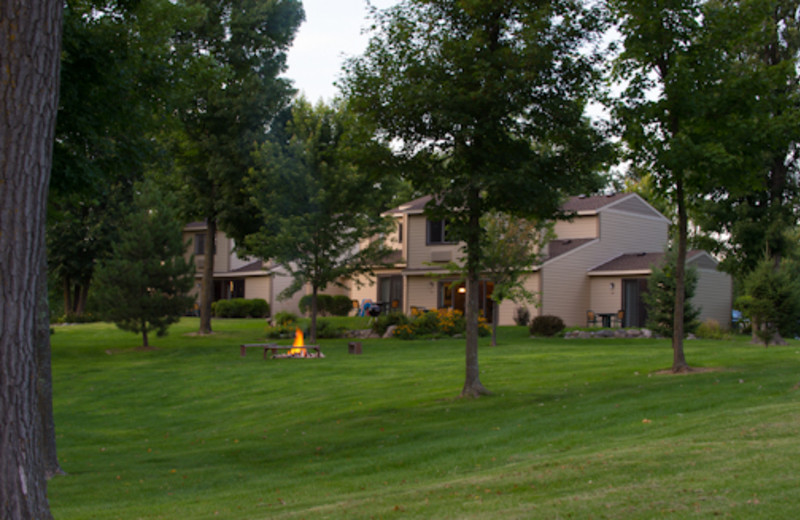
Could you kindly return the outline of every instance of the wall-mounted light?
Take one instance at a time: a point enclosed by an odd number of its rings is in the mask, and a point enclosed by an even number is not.
[[[461,294],[465,294],[466,292],[466,288],[464,287],[459,287],[457,290],[458,293]]]
[[[615,288],[615,284],[616,283],[612,282],[611,281],[610,286],[611,291],[613,291]]]

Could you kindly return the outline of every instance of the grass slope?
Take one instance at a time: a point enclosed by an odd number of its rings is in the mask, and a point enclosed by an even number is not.
[[[58,327],[53,338],[54,399],[60,459],[67,474],[49,482],[52,513],[59,519],[349,519],[394,518],[479,519],[582,518],[793,518],[798,510],[800,481],[799,343],[767,349],[751,346],[744,337],[728,342],[694,341],[685,344],[689,364],[720,370],[681,376],[654,374],[671,363],[671,350],[666,340],[531,340],[523,328],[501,328],[498,348],[481,343],[481,380],[495,395],[475,400],[455,399],[463,383],[463,340],[416,341],[366,340],[362,356],[347,355],[347,340],[321,340],[325,360],[263,360],[257,351],[240,358],[237,344],[262,340],[263,321],[217,320],[213,337],[192,336],[198,321],[188,318],[154,341],[159,350],[135,350],[141,339],[105,324]]]

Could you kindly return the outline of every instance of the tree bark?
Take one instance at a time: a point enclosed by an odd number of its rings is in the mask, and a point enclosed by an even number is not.
[[[38,407],[42,425],[42,456],[46,478],[50,479],[57,474],[64,474],[57,457],[55,426],[53,413],[52,398],[52,379],[50,329],[50,314],[48,298],[47,273],[47,261],[44,249],[40,259],[40,275],[37,301],[38,305],[36,313],[36,350]]]
[[[684,336],[685,267],[687,254],[687,227],[688,225],[683,180],[680,176],[676,180],[676,197],[678,216],[678,233],[677,254],[675,272],[675,287],[673,333],[672,343],[673,349],[673,360],[672,369],[673,373],[685,372],[690,369],[685,359],[683,344]]]
[[[497,346],[497,329],[499,318],[499,302],[495,301],[493,305],[492,316],[492,333],[491,346]]]
[[[317,320],[318,304],[317,300],[318,292],[318,287],[315,285],[312,286],[311,311],[311,317],[309,335],[309,344],[316,344],[316,336],[317,332],[316,328]]]
[[[51,519],[46,492],[45,465],[43,459],[42,417],[39,406],[37,349],[44,326],[36,321],[42,319],[41,291],[44,287],[42,263],[45,253],[45,221],[58,93],[62,2],[58,0],[3,0],[0,4],[0,137],[0,291],[0,411],[0,517],[6,520]]]
[[[214,271],[215,241],[217,225],[215,218],[208,218],[204,248],[204,261],[203,274],[201,286],[200,319],[200,323],[199,334],[209,334],[212,332],[211,321],[211,306],[214,296],[214,282],[213,277]]]
[[[467,263],[466,296],[466,345],[465,349],[466,373],[464,386],[460,395],[462,397],[477,397],[491,393],[481,384],[478,357],[478,325],[479,303],[479,290],[480,242],[480,192],[476,189],[472,189],[469,198],[470,211],[468,236],[466,238]]]
[[[147,328],[147,321],[143,318],[141,324],[142,329],[143,343],[143,347],[149,347]]]

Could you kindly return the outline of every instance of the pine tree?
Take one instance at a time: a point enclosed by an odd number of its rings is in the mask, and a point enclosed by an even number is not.
[[[149,347],[148,332],[156,331],[158,336],[165,335],[169,325],[177,321],[183,313],[192,305],[193,299],[187,295],[193,283],[194,266],[184,256],[185,251],[180,224],[174,203],[149,184],[142,184],[136,196],[132,210],[123,222],[111,258],[100,266],[97,273],[97,297],[107,317],[121,329],[143,334],[143,346]]]
[[[673,250],[666,254],[664,263],[659,266],[653,266],[651,275],[648,281],[648,292],[643,295],[648,314],[647,326],[655,332],[665,337],[672,338],[674,330],[674,317],[676,286],[676,271],[677,253]],[[692,268],[685,269],[683,309],[683,329],[685,333],[693,332],[699,324],[698,319],[700,312],[690,301],[694,295],[698,280],[697,271]]]

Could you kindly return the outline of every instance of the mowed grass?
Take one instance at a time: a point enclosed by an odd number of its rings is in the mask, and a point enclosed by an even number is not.
[[[262,320],[215,320],[213,337],[192,336],[198,320],[185,318],[166,338],[153,338],[158,350],[135,350],[141,338],[105,324],[58,327],[53,337],[54,401],[60,460],[67,474],[49,482],[50,505],[56,519],[330,519],[733,518],[795,518],[800,506],[800,342],[766,349],[750,345],[747,340],[686,342],[686,356],[691,365],[713,370],[682,376],[657,374],[672,363],[667,340],[531,340],[524,328],[500,328],[499,348],[482,341],[480,350],[481,382],[495,394],[476,400],[457,399],[464,379],[464,340],[415,341],[365,340],[361,356],[347,354],[347,340],[320,340],[325,359],[265,360],[255,350],[240,358],[238,344],[263,340]]]

